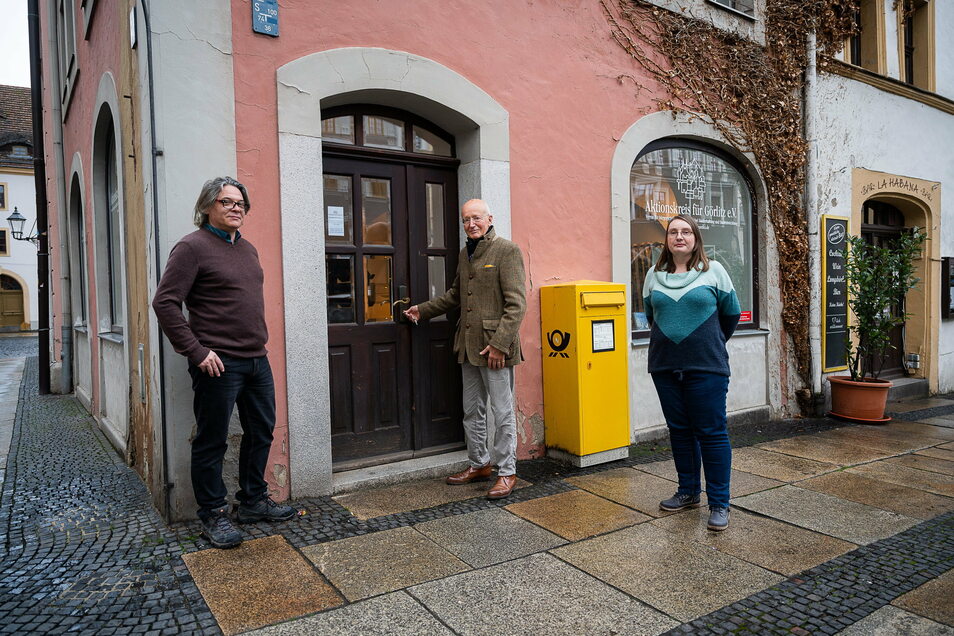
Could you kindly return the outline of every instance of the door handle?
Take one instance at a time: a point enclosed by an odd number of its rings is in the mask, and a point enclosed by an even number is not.
[[[404,297],[392,303],[392,307],[396,306],[398,304],[406,304],[410,303],[410,298],[408,297]]]
[[[410,302],[407,285],[398,285],[398,293],[399,299],[392,303],[392,312],[398,304],[408,305]],[[396,322],[405,324],[409,322],[402,310],[397,310]]]

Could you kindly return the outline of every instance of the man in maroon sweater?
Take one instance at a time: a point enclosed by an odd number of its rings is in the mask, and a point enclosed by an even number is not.
[[[205,182],[196,203],[194,222],[199,229],[183,237],[172,250],[152,304],[160,325],[178,354],[187,356],[194,394],[194,410],[197,428],[192,444],[191,475],[202,530],[215,548],[230,548],[239,545],[244,538],[229,517],[222,472],[229,422],[236,403],[243,431],[239,460],[238,522],[281,521],[293,518],[297,511],[290,506],[278,504],[270,499],[264,472],[273,437],[275,418],[274,383],[265,348],[267,333],[264,315],[263,274],[256,249],[239,233],[250,207],[247,190],[241,183],[227,176]],[[190,313],[187,321],[182,313],[183,302]]]

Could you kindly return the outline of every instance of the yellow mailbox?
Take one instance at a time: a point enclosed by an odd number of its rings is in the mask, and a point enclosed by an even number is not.
[[[630,438],[628,387],[628,343],[625,307],[625,285],[586,280],[541,287],[541,311],[545,425],[548,454],[568,460],[578,466],[587,466],[627,457]]]

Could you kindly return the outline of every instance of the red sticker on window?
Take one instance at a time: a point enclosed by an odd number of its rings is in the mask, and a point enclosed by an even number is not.
[[[752,320],[752,312],[750,311],[742,311],[741,314],[740,318],[740,322],[751,322]]]

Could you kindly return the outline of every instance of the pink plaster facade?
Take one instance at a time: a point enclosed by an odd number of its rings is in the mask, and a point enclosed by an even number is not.
[[[55,220],[68,214],[73,157],[79,155],[82,167],[83,209],[87,245],[85,266],[90,274],[95,271],[94,226],[95,211],[93,192],[93,133],[96,123],[99,87],[102,76],[107,73],[115,80],[119,75],[121,48],[119,39],[123,27],[118,10],[100,10],[92,23],[87,37],[83,37],[83,18],[79,13],[76,17],[76,63],[81,70],[76,77],[69,100],[62,108],[62,151],[56,149],[52,132],[59,123],[54,112],[48,107],[44,109],[44,146],[47,162],[48,215],[51,220],[49,243],[51,247],[50,267],[53,357],[57,361],[62,353],[61,328],[64,322],[59,295],[70,293],[68,288],[64,289],[62,271],[69,268],[64,251],[53,248],[66,242],[65,231]],[[100,368],[99,339],[94,337],[99,321],[99,308],[94,300],[97,296],[97,277],[91,274],[87,278],[87,323],[90,330],[92,411],[97,412],[100,407]],[[43,77],[44,104],[59,103],[63,90],[54,73],[55,58],[48,55],[44,60]],[[51,41],[50,26],[52,22],[46,12],[48,3],[41,3],[41,36],[44,42]],[[58,183],[58,176],[53,168],[58,151],[64,164],[63,184]],[[60,187],[65,196],[61,198],[55,195]],[[112,112],[117,121],[120,113]]]
[[[417,1],[411,10],[387,7],[372,0],[343,3],[288,2],[280,5],[281,36],[277,38],[252,33],[248,3],[232,0],[237,139],[239,176],[255,194],[257,214],[271,214],[280,207],[276,84],[272,80],[280,66],[312,53],[351,46],[388,48],[428,58],[459,73],[485,91],[509,113],[512,237],[524,251],[527,268],[529,307],[521,332],[526,360],[517,370],[518,424],[518,455],[523,458],[543,455],[542,428],[534,432],[531,417],[543,417],[543,405],[539,294],[539,286],[575,279],[611,280],[610,243],[610,162],[619,138],[638,118],[656,109],[650,91],[636,89],[640,68],[614,41],[598,0],[492,3]],[[272,355],[276,362],[283,360],[283,340],[280,235],[253,235],[261,252],[266,271]],[[277,382],[295,371],[275,365]]]

